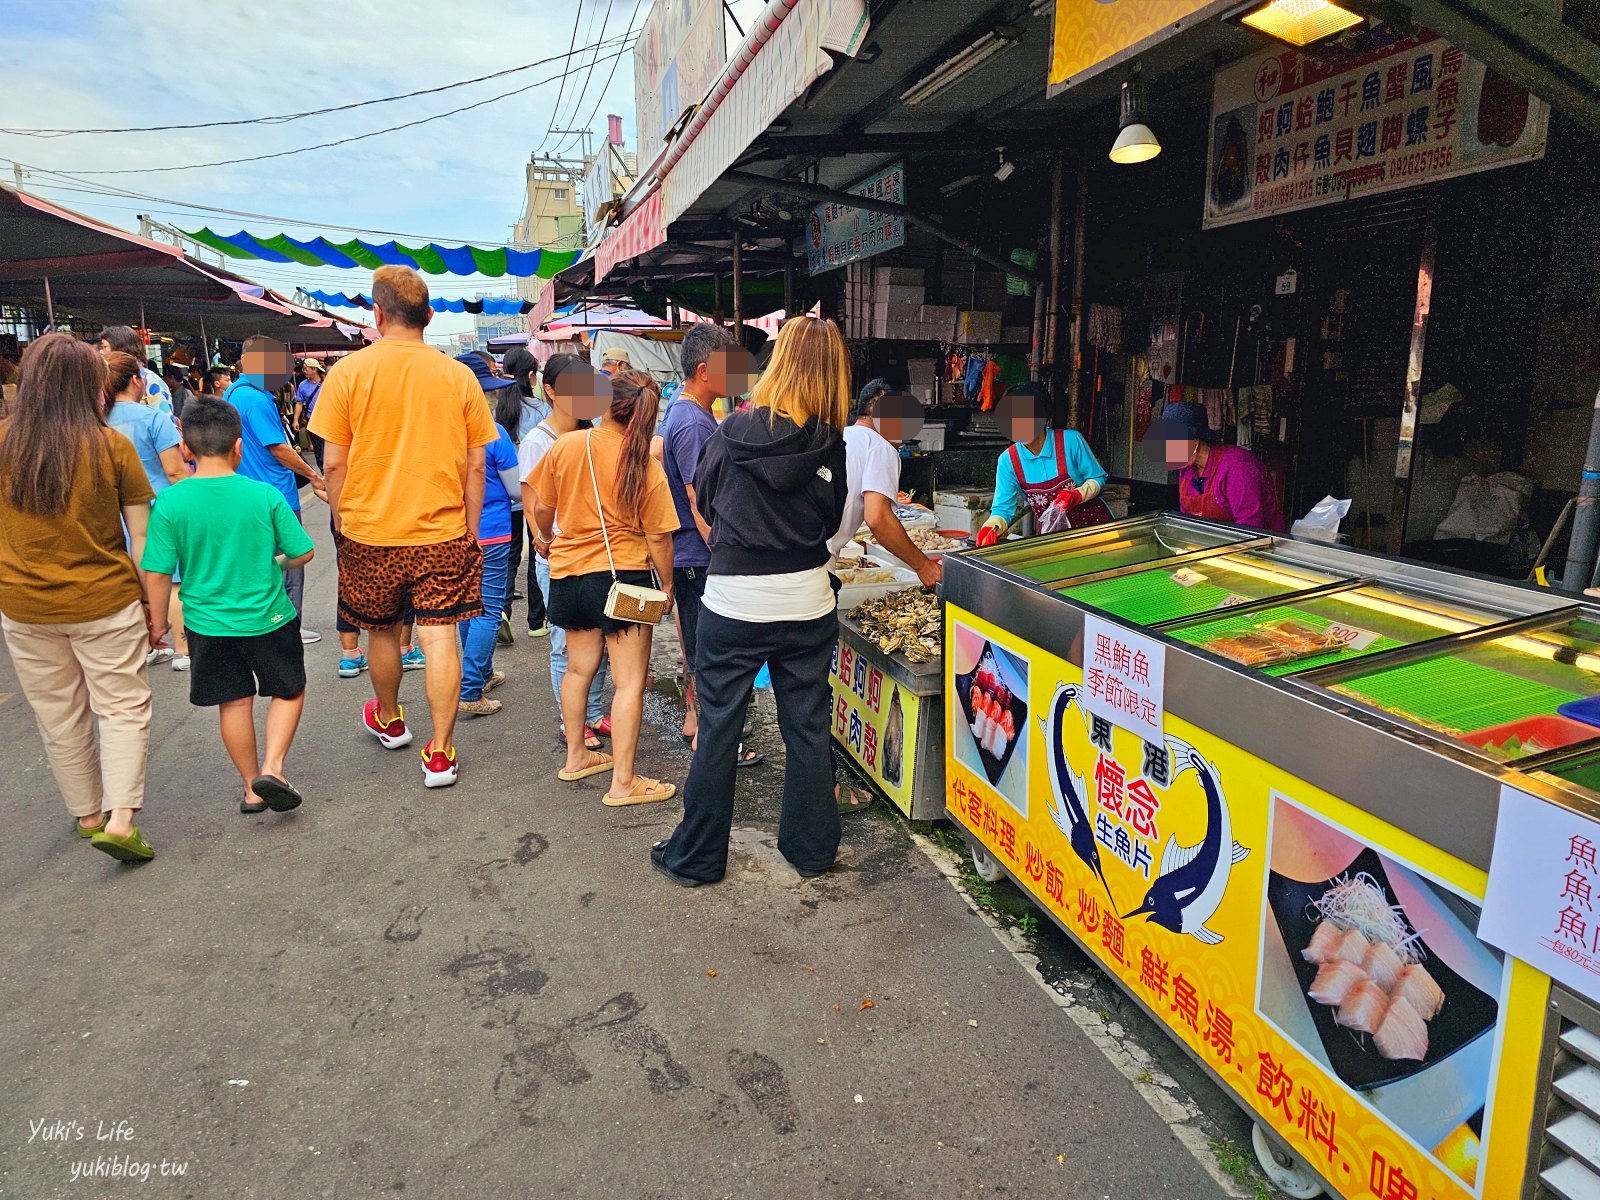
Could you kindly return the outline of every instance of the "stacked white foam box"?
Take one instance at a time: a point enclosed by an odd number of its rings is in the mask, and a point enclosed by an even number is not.
[[[874,271],[872,336],[892,340],[914,340],[923,336],[919,312],[926,301],[925,274],[920,268],[878,267]]]
[[[965,310],[959,314],[956,329],[956,341],[965,345],[993,345],[1002,342],[1002,314],[998,311],[979,311]]]

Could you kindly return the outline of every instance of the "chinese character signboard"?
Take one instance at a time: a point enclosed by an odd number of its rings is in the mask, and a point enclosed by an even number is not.
[[[816,206],[808,219],[807,232],[808,271],[814,275],[905,245],[905,224],[900,216],[856,208],[841,204],[830,203]],[[851,194],[899,205],[905,204],[905,178],[903,162],[898,162],[845,189]]]
[[[947,811],[967,832],[1254,1115],[1318,1172],[1337,1196],[1383,1200],[1479,1200],[1520,1195],[1538,1083],[1525,1065],[1538,1055],[1549,983],[1487,943],[1479,927],[1484,874],[1224,741],[1172,711],[1141,733],[1088,706],[1089,677],[1097,658],[1095,621],[1086,622],[1082,668],[947,603]],[[1027,805],[1019,809],[961,752],[960,641],[964,637],[1025,664]],[[1102,672],[1118,672],[1117,629],[1101,624],[1110,663]],[[1552,875],[1552,933],[1560,929],[1562,878]],[[1120,677],[1132,673],[1137,645],[1129,642]]]
[[[1159,745],[1163,731],[1165,648],[1160,642],[1093,616],[1086,616],[1084,633],[1085,681],[1084,706],[1087,712]]]
[[[724,7],[720,0],[657,0],[652,5],[634,49],[637,134],[641,169],[648,166],[662,150],[666,135],[678,121],[684,110],[699,103],[719,76],[726,62]]]
[[[1204,214],[1207,228],[1404,188],[1544,156],[1549,110],[1541,101],[1432,33],[1418,34],[1331,67],[1296,49],[1282,48],[1249,58],[1219,73],[1215,80]]]
[[[856,645],[841,637],[837,644],[830,670],[832,701],[830,720],[833,738],[863,768],[869,777],[903,812],[910,813],[915,786],[916,749],[918,744],[919,700],[887,674]]]
[[[1483,917],[1483,937],[1513,956],[1527,962],[1591,1001],[1600,1001],[1600,914],[1596,908],[1600,884],[1600,823],[1507,786],[1502,789]]]

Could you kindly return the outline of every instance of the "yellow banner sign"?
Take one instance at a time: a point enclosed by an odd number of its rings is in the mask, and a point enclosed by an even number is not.
[[[833,737],[864,769],[875,784],[907,815],[911,813],[920,707],[918,699],[842,637],[836,647],[829,675],[833,698],[831,721]]]
[[[1214,0],[1087,0],[1056,0],[1052,60],[1049,81],[1051,93],[1080,80],[1076,77],[1165,32],[1193,23],[1185,19],[1208,8],[1219,7]]]
[[[1382,1200],[1483,1200],[1520,1195],[1534,1100],[1534,1080],[1549,980],[1480,940],[1476,929],[1486,880],[1484,873],[1168,713],[1159,741],[1147,740],[1085,712],[1082,669],[951,606],[947,610],[947,809],[1056,921],[1343,1197]],[[979,690],[1001,690],[1009,712],[1026,714],[1004,770],[987,769],[997,740],[972,724],[957,687],[968,674],[982,673]]]

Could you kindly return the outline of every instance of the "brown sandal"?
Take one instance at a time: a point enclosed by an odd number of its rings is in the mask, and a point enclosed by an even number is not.
[[[611,771],[614,765],[612,758],[608,755],[599,755],[600,761],[574,771],[569,771],[564,768],[558,771],[558,779],[565,782],[572,782]]]
[[[676,794],[676,786],[643,776],[636,776],[629,794],[622,796],[615,796],[608,791],[602,798],[605,806],[618,807],[630,806],[668,800]]]

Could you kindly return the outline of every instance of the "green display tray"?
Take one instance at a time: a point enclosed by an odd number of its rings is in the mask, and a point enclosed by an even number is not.
[[[1327,618],[1289,606],[1280,606],[1231,617],[1221,617],[1203,624],[1171,632],[1175,639],[1198,645],[1220,638],[1253,632],[1263,626],[1286,620],[1294,620],[1316,629],[1325,629],[1334,623]],[[1408,644],[1385,636],[1380,638],[1361,650],[1347,647],[1322,654],[1259,668],[1265,675],[1278,676],[1293,674],[1337,663],[1350,661]]]
[[[1457,735],[1491,727],[1535,715],[1554,714],[1560,705],[1583,698],[1576,694],[1458,657],[1439,656],[1343,682],[1334,688],[1397,714],[1414,717]]]
[[[1549,769],[1549,773],[1569,783],[1600,794],[1600,755],[1595,755],[1563,766]]]
[[[1107,550],[1069,555],[1010,568],[1029,578],[1046,583],[1156,561],[1171,554],[1158,545],[1146,542]]]
[[[1219,608],[1234,593],[1209,581],[1186,587],[1173,580],[1171,570],[1158,568],[1136,574],[1096,581],[1060,589],[1061,594],[1140,625],[1147,625],[1210,612]]]

